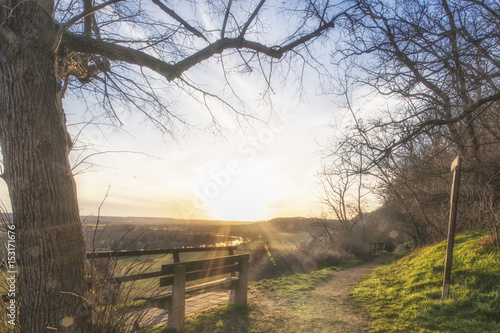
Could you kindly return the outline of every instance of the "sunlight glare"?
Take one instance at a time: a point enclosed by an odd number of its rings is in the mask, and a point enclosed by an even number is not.
[[[253,168],[246,169],[240,174],[232,178],[230,183],[226,188],[222,189],[218,196],[210,200],[208,208],[208,212],[211,218],[218,220],[237,221],[255,221],[267,219],[269,203],[276,199],[276,181],[262,168]]]

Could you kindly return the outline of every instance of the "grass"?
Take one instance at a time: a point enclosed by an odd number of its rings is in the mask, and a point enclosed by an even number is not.
[[[226,333],[251,332],[252,320],[253,320],[250,314],[252,310],[252,306],[241,306],[227,305],[208,313],[202,313],[186,319],[184,333],[202,333],[206,332],[215,333]],[[164,326],[160,326],[149,330],[148,333],[164,333],[169,332],[169,329]]]
[[[266,279],[251,283],[259,289],[282,292],[283,293],[293,293],[313,290],[318,283],[327,279],[341,269],[334,267],[329,267],[313,272],[302,274],[295,274],[287,276],[284,276],[272,279]]]
[[[375,332],[500,332],[500,254],[495,250],[485,248],[485,239],[489,236],[479,233],[467,233],[456,236],[455,243],[449,300],[441,301],[446,242],[441,243],[412,252],[378,269],[359,285],[354,292],[354,297],[365,304],[373,319],[372,328]]]
[[[336,267],[329,267],[308,273],[296,274],[270,279],[265,279],[255,282],[249,282],[253,285],[260,289],[271,291],[275,291],[287,294],[298,292],[303,292],[312,290],[321,282],[329,278],[336,272],[340,271],[341,269],[354,266],[361,262],[358,260],[353,260],[346,264]]]

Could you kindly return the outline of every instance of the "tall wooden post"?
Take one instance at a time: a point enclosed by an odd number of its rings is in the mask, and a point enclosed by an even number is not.
[[[453,173],[453,182],[451,191],[450,208],[450,213],[447,245],[444,275],[443,283],[442,298],[444,300],[448,299],[449,293],[450,282],[452,263],[453,251],[456,220],[459,189],[460,182],[460,178],[462,159],[459,155],[453,162],[451,166],[451,170]]]
[[[185,265],[176,265],[174,271],[174,282],[172,288],[172,296],[170,306],[168,312],[168,319],[167,326],[177,329],[177,331],[181,332],[184,330],[185,314]]]
[[[249,264],[249,254],[241,255],[240,264],[240,271],[235,290],[234,304],[238,306],[245,306],[247,303],[248,276]]]
[[[234,251],[233,248],[229,248],[229,252],[228,250],[230,256],[233,256],[234,255]],[[231,277],[235,277],[236,276],[235,272],[231,272]]]
[[[174,263],[179,263],[180,261],[180,257],[179,252],[173,252],[172,255],[173,255],[173,259]]]

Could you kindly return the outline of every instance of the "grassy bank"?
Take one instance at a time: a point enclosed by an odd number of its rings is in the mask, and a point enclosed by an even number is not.
[[[372,328],[374,332],[500,332],[500,254],[490,246],[486,236],[474,232],[456,236],[449,300],[441,301],[442,284],[446,243],[442,243],[415,251],[378,269],[359,285],[355,291],[354,296],[365,304],[373,319]]]

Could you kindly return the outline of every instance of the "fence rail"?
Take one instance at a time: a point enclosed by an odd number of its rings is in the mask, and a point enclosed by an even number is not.
[[[86,256],[88,260],[89,259],[108,258],[116,257],[139,256],[151,255],[166,254],[172,254],[174,258],[174,262],[179,262],[179,254],[181,253],[213,251],[222,251],[226,250],[229,251],[229,255],[234,255],[234,250],[238,248],[235,246],[223,246],[221,247],[196,247],[169,249],[143,250],[134,250],[112,251],[107,251],[87,252]]]
[[[371,254],[375,254],[381,252],[382,252],[385,250],[385,246],[383,242],[380,242],[376,243],[369,243],[369,253]]]
[[[230,284],[230,288],[234,291],[234,305],[245,305],[247,301],[249,254],[241,255],[187,262],[176,263],[162,266],[161,272],[171,274],[160,279],[160,287],[172,286],[172,293],[168,295],[163,295],[147,299],[145,300],[159,307],[168,309],[168,326],[183,332],[185,317],[185,297],[186,293],[202,290],[221,285]],[[233,275],[229,277],[203,283],[186,288],[186,282],[190,281],[201,280],[211,277],[223,275],[238,272],[238,276]]]
[[[144,250],[132,250],[112,251],[108,251],[86,252],[86,259],[116,258],[115,257],[147,256],[163,254],[172,254],[174,263],[180,263],[180,253],[204,252],[219,251],[227,251],[230,256],[234,255],[234,251],[238,248],[235,246],[223,246],[219,247],[192,247],[182,248],[166,249]],[[151,272],[149,273],[145,273],[112,278],[108,279],[108,282],[113,283],[119,283],[165,276],[162,272]],[[0,299],[4,301],[4,302],[9,300],[6,294],[0,295]],[[20,262],[18,259],[17,261],[18,265]]]
[[[168,309],[168,326],[175,328],[180,331],[184,330],[185,312],[185,294],[192,292],[229,284],[234,293],[234,304],[243,305],[247,303],[248,274],[249,254],[234,255],[235,246],[227,246],[225,247],[211,247],[131,251],[116,251],[87,253],[87,258],[92,259],[165,254],[172,254],[174,258],[174,263],[163,265],[160,271],[121,276],[108,279],[110,283],[119,283],[160,277],[159,287],[172,286],[172,293],[143,298],[151,306]],[[229,256],[200,260],[180,262],[179,253],[196,252],[219,251],[229,251]],[[226,275],[231,273],[231,277],[224,277],[217,280],[205,282],[207,278]],[[186,282],[201,281],[202,283],[186,288]]]

